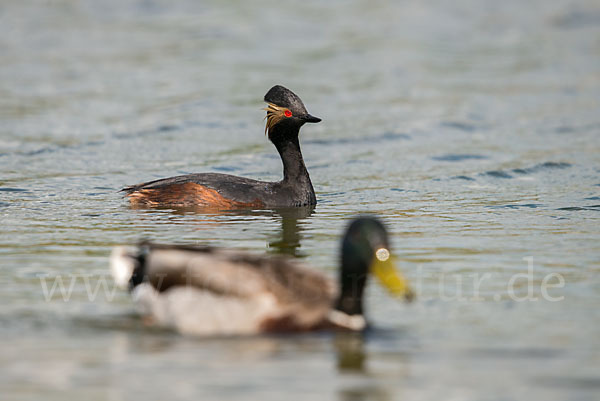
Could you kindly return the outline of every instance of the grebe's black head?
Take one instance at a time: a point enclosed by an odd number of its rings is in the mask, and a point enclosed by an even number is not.
[[[322,120],[309,114],[300,98],[290,90],[280,85],[276,85],[269,90],[264,97],[264,101],[269,105],[264,109],[267,111],[265,132],[270,131],[277,125],[282,124],[288,127],[294,127],[298,128],[306,123],[317,123]]]
[[[378,219],[371,217],[360,217],[351,222],[347,229],[342,241],[340,278],[341,290],[336,309],[348,315],[362,315],[362,296],[368,273],[374,274],[388,291],[396,296],[400,296],[408,300],[413,299],[413,293],[409,288],[405,279],[397,272],[390,253],[388,235],[386,229]]]

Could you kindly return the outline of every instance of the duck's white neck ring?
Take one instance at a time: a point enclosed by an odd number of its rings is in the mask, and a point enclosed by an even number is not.
[[[337,326],[343,327],[355,331],[359,331],[365,329],[367,325],[365,318],[361,315],[349,315],[345,313],[338,310],[332,310],[329,312],[328,319],[329,321]]]

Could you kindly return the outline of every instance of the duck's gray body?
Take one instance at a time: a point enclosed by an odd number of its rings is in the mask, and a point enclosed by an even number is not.
[[[336,296],[335,284],[327,276],[305,267],[292,259],[280,256],[258,256],[239,251],[183,246],[166,246],[145,244],[141,248],[129,247],[116,247],[111,257],[111,267],[116,284],[132,286],[132,295],[139,311],[150,324],[174,329],[182,333],[206,336],[215,335],[244,335],[275,331],[301,331],[318,329],[327,323],[327,318]]]

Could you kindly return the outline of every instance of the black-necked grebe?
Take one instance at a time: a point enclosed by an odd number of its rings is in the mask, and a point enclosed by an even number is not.
[[[265,182],[226,174],[210,173],[190,174],[152,181],[127,187],[123,189],[132,204],[155,206],[201,207],[223,208],[221,209],[287,207],[316,205],[316,198],[311,181],[303,160],[298,137],[300,128],[306,123],[318,123],[320,119],[309,114],[300,98],[287,88],[278,85],[271,88],[264,97],[267,112],[265,132],[280,154],[283,164],[283,180],[276,182]]]

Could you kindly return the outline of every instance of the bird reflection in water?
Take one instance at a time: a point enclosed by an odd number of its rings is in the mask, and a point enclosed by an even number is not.
[[[333,343],[337,358],[337,367],[339,372],[355,372],[359,373],[365,371],[366,354],[364,348],[364,333],[360,332],[339,332],[334,335]]]
[[[228,216],[244,218],[253,217],[263,217],[280,219],[281,223],[281,227],[279,231],[272,234],[268,234],[268,253],[289,255],[293,257],[300,258],[308,256],[300,252],[302,236],[302,223],[312,215],[315,209],[314,205],[301,207],[268,209],[257,209],[221,210],[213,208],[199,207],[168,207],[136,205],[131,205],[130,208],[138,210],[143,213],[150,213],[152,219],[156,219],[156,213],[167,213],[177,219],[183,216],[197,215],[199,219],[187,222],[194,223],[192,222],[202,223],[202,227],[211,228],[224,224],[223,216]]]
[[[273,214],[281,216],[281,229],[276,238],[269,241],[269,253],[284,254],[295,257],[305,257],[300,251],[302,236],[302,224],[304,220],[311,216],[314,210],[314,206],[308,206],[306,207],[299,207],[273,210]]]
[[[373,372],[369,372],[367,365],[367,352],[365,348],[365,332],[336,332],[333,339],[333,345],[335,350],[337,365],[337,369],[340,375],[340,384],[338,390],[338,399],[342,401],[365,401],[370,400],[385,401],[393,399],[392,395],[385,384]]]

